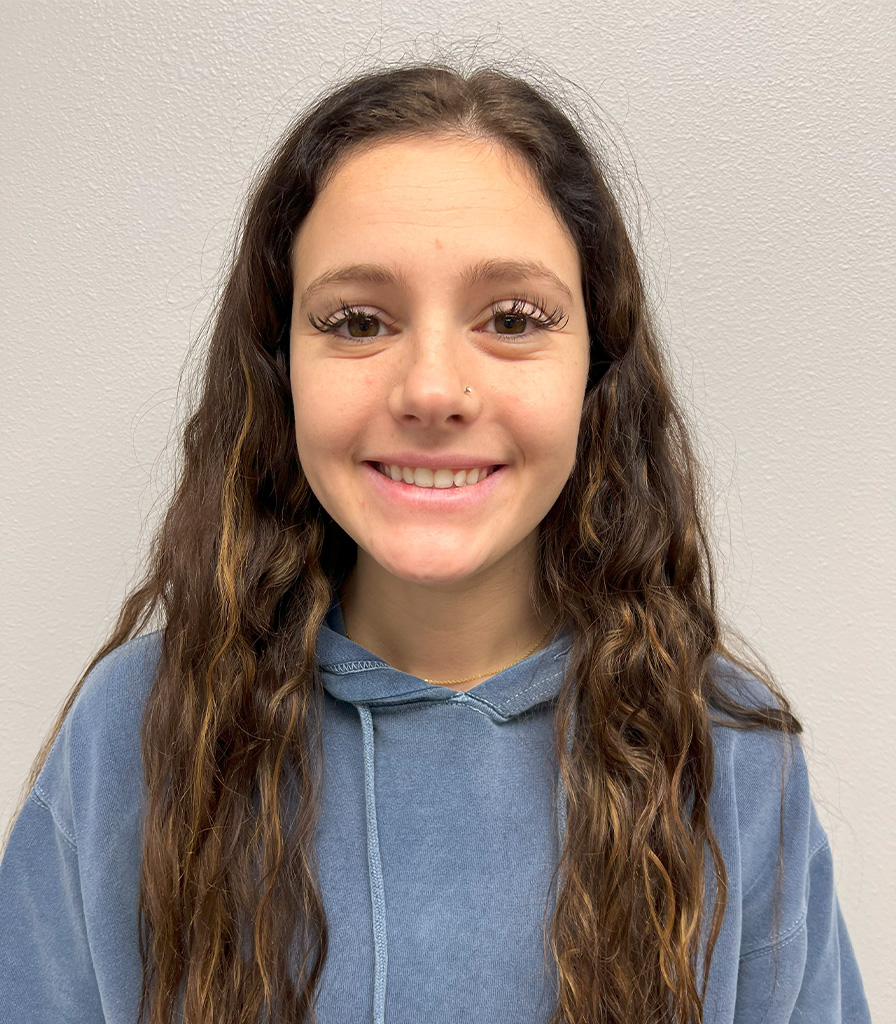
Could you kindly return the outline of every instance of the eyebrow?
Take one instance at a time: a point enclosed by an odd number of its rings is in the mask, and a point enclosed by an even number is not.
[[[485,258],[469,266],[462,275],[462,284],[468,288],[486,283],[533,278],[547,281],[566,295],[569,301],[573,301],[572,295],[566,283],[544,263],[538,260],[503,258]],[[331,268],[319,276],[304,289],[301,296],[301,309],[319,291],[330,285],[360,282],[407,288],[408,284],[406,276],[378,263],[358,263]]]

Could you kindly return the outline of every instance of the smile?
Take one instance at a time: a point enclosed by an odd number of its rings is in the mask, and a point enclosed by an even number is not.
[[[475,485],[486,479],[497,467],[487,467],[468,469],[433,469],[426,467],[404,467],[393,464],[371,463],[378,472],[396,482],[400,482],[422,488],[438,488],[443,489]]]

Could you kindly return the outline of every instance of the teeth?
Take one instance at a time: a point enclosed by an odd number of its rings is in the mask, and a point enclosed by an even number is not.
[[[376,464],[379,471],[396,482],[403,481],[420,487],[444,489],[475,484],[485,479],[491,473],[488,468],[476,468],[468,470],[432,469],[425,467],[404,467],[394,464]]]

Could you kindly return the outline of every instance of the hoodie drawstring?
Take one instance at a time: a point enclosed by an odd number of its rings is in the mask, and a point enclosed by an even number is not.
[[[567,793],[562,778],[558,774],[557,812],[558,828],[558,857],[562,852],[567,820]],[[565,747],[567,754],[571,751],[576,725],[577,716],[575,706],[572,707],[565,739]]]
[[[374,944],[374,967],[373,1024],[385,1024],[385,1005],[388,957],[385,896],[376,811],[374,767],[374,729],[370,708],[362,704],[356,704],[362,727],[364,751],[364,780],[367,838],[367,849]],[[560,778],[557,799],[558,846],[561,851],[566,827],[567,797],[564,784]],[[574,710],[566,737],[566,748],[570,749],[572,734],[576,725]]]
[[[385,1024],[385,999],[388,955],[387,944],[385,898],[376,813],[374,769],[374,740],[372,716],[368,707],[358,704],[358,708],[363,732],[368,865],[369,871],[374,942],[374,1024]]]

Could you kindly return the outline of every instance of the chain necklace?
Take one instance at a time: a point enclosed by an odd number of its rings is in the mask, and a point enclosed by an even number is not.
[[[518,659],[498,669],[475,674],[461,679],[443,680],[423,679],[423,681],[434,685],[456,685],[487,676],[498,674],[526,659],[540,647],[556,624],[560,617],[559,612],[541,638]],[[357,644],[357,642],[345,631],[346,638]]]

